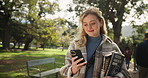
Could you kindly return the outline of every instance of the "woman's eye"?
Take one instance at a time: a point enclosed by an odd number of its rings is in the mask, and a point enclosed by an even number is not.
[[[83,26],[87,26],[87,24],[83,24]]]
[[[95,23],[91,23],[91,25],[95,25]]]

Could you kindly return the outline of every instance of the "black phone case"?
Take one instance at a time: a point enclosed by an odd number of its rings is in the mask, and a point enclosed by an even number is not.
[[[81,58],[82,58],[84,59],[77,64],[79,64],[85,62],[85,60],[80,50],[71,50],[70,52],[72,56],[73,57],[78,56],[78,57],[75,61]]]

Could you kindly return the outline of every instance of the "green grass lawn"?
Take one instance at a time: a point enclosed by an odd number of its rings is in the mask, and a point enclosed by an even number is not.
[[[28,78],[27,76],[26,65],[26,61],[38,59],[47,58],[56,58],[56,61],[62,63],[64,63],[65,57],[65,53],[66,55],[67,50],[61,51],[63,50],[57,49],[44,49],[46,50],[38,49],[40,50],[36,50],[22,51],[21,50],[19,51],[20,50],[14,51],[0,51],[0,78]],[[55,74],[54,74],[49,77],[46,78],[54,78]],[[62,67],[64,65],[60,64],[57,64],[58,67]],[[63,78],[60,75],[59,73],[59,78]]]

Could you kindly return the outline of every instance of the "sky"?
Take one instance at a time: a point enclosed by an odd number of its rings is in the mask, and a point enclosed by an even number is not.
[[[62,11],[60,12],[56,12],[56,14],[51,16],[52,15],[47,15],[47,18],[51,18],[49,19],[54,18],[55,18],[59,17],[67,19],[73,16],[75,16],[75,13],[74,12],[70,13],[65,10],[68,8],[67,5],[72,3],[72,0],[60,0],[58,1],[60,9],[62,9]],[[127,15],[126,20],[127,21],[123,22],[123,26],[129,26],[130,25],[130,21],[133,21],[134,20],[136,25],[139,25],[144,24],[142,23],[147,21],[148,23],[148,17],[145,16],[147,15],[142,15],[141,14],[140,19],[137,19],[133,18],[134,13],[135,15],[135,10],[131,9],[131,10],[130,14]],[[143,0],[146,1],[144,2],[148,4],[148,1],[147,0]],[[75,18],[75,20],[78,20],[78,18]],[[55,0],[51,0],[49,1],[53,1]],[[111,24],[110,25],[112,28]]]
[[[55,18],[59,17],[68,19],[70,17],[75,15],[74,11],[73,13],[66,12],[66,9],[68,9],[67,5],[72,3],[72,0],[58,0],[59,6],[62,11],[54,13],[56,14],[54,15],[48,15],[47,18],[51,18],[51,17]],[[49,0],[49,1],[50,1],[51,0]],[[54,1],[55,0],[53,0],[53,1]]]

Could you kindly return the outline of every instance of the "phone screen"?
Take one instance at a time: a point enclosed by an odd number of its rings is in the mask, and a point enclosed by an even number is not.
[[[77,64],[79,64],[85,62],[85,60],[83,56],[81,51],[79,50],[71,50],[70,52],[72,56],[73,57],[78,56],[78,57],[75,61],[81,58],[82,58],[84,59]]]

